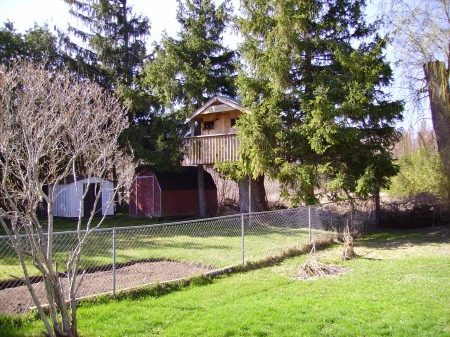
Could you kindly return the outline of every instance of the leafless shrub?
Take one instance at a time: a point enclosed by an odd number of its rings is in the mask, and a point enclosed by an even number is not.
[[[335,265],[323,264],[319,262],[317,257],[316,250],[316,245],[315,241],[314,241],[309,255],[305,263],[298,269],[298,273],[294,278],[305,279],[314,279],[320,277],[328,277],[342,274],[350,269],[343,267]]]
[[[349,260],[354,258],[358,256],[357,255],[354,250],[354,240],[352,235],[350,232],[348,225],[347,225],[343,233],[343,250],[341,258],[344,260]]]
[[[90,185],[83,191],[77,191],[80,203],[78,221],[76,225],[77,239],[73,249],[68,253],[65,269],[67,278],[60,278],[57,264],[53,258],[53,208],[57,195],[57,189],[52,187],[61,183],[70,176],[75,180],[79,176],[107,178],[117,159],[124,156],[118,151],[117,140],[119,135],[127,126],[126,112],[117,98],[102,91],[98,85],[73,81],[67,73],[58,71],[47,71],[41,66],[19,61],[8,68],[0,67],[0,206],[0,222],[7,234],[11,235],[11,245],[17,254],[24,273],[24,279],[46,329],[43,334],[47,336],[77,336],[76,295],[83,278],[78,272],[81,253],[87,238],[94,228],[102,224],[104,217],[94,226],[93,221],[95,205],[88,219],[82,221],[82,204]],[[31,284],[29,267],[26,262],[26,256],[31,256],[32,262],[44,278],[49,306],[48,317]],[[48,223],[45,228],[37,215],[37,210],[42,201],[47,203]],[[68,282],[69,298],[63,292],[62,282]],[[95,204],[100,200],[100,193],[96,193]],[[21,239],[20,234],[26,234],[26,240]],[[114,187],[113,195],[119,186]],[[70,302],[70,309],[65,305]]]
[[[303,265],[299,270],[298,274],[297,274],[296,278],[303,279],[314,279],[320,277],[327,277],[340,275],[350,270],[347,268],[335,265],[328,265],[317,262],[315,263],[311,263]]]

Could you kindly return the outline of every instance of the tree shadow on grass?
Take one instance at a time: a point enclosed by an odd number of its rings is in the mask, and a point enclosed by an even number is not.
[[[362,247],[376,249],[399,249],[406,248],[411,245],[415,246],[430,245],[437,245],[450,242],[449,227],[426,227],[428,228],[423,228],[411,230],[393,230],[385,231],[368,235],[361,238],[356,241],[356,247]]]

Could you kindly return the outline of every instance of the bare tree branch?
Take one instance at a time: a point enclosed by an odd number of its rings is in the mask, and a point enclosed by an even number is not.
[[[53,209],[58,193],[58,186],[71,175],[75,181],[80,176],[108,179],[114,166],[125,164],[116,162],[118,158],[125,158],[118,150],[118,136],[127,127],[126,110],[120,103],[118,98],[106,93],[97,84],[73,81],[68,73],[57,71],[45,71],[42,66],[18,62],[7,68],[0,67],[0,178],[0,223],[8,235],[21,263],[26,284],[46,328],[45,336],[78,336],[76,314],[76,295],[83,278],[78,276],[79,264],[86,240],[93,230],[102,224],[104,218],[94,225],[95,204],[100,200],[100,193],[96,193],[95,203],[89,218],[82,221],[82,204],[90,183],[79,195],[80,203],[77,226],[77,242],[69,253],[66,266],[70,297],[66,299],[57,265],[53,258]],[[43,276],[50,309],[49,318],[45,313],[42,305],[34,292],[25,258],[31,252],[32,263]],[[43,226],[37,215],[38,206],[44,201],[48,204],[47,227]],[[120,185],[113,188],[112,194],[116,193]],[[70,310],[65,306],[68,300],[70,304]]]

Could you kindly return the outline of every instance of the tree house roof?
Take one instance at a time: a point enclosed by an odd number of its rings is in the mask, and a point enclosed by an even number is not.
[[[225,112],[229,111],[238,110],[243,112],[246,109],[239,102],[233,99],[221,96],[214,96],[198,109],[192,113],[190,117],[187,118],[186,123],[190,122],[197,116],[201,114],[205,114]]]

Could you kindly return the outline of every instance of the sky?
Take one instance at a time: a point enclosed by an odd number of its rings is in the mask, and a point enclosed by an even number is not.
[[[39,25],[46,24],[51,28],[56,25],[59,29],[65,30],[69,22],[75,26],[77,21],[68,14],[69,6],[62,0],[0,0],[0,24],[8,20],[12,21],[17,31],[22,32],[32,27],[37,22]],[[133,8],[133,12],[137,14],[142,14],[150,19],[151,25],[151,35],[148,44],[150,44],[154,41],[159,41],[162,33],[165,30],[169,36],[175,36],[179,29],[179,25],[176,19],[177,4],[176,0],[128,0],[128,4]],[[236,45],[236,36],[228,33],[224,39],[224,43],[234,48]],[[235,7],[238,2],[237,0],[233,0]]]
[[[70,22],[76,25],[76,21],[68,14],[69,6],[62,0],[0,0],[0,22],[4,22],[8,19],[14,23],[17,30],[22,32],[33,26],[35,22],[41,25],[46,23],[51,28],[56,25],[59,28],[65,30]],[[175,35],[178,29],[178,25],[176,21],[176,0],[129,0],[129,5],[133,8],[135,13],[142,14],[150,18],[152,29],[151,28],[152,40],[156,38],[158,41],[163,30],[167,31],[169,35]]]
[[[62,0],[0,0],[0,24],[8,20],[12,21],[17,31],[22,32],[30,28],[37,22],[39,25],[46,24],[51,28],[55,26],[62,30],[66,30],[70,21],[72,25],[78,24],[68,13],[69,6]],[[176,17],[177,4],[176,0],[128,0],[128,4],[133,8],[133,12],[137,14],[142,14],[148,17],[151,23],[151,34],[147,43],[149,51],[153,41],[159,41],[164,30],[169,36],[176,36],[179,26]],[[401,89],[402,84],[398,74],[394,73],[394,82],[393,86],[390,90],[394,99],[403,99],[406,91]],[[224,37],[224,44],[232,48],[236,48],[238,41],[238,37],[229,30]],[[416,117],[405,114],[405,121],[397,125],[408,129],[410,126],[417,127]],[[369,19],[373,19],[376,12],[376,0],[369,1],[367,12]],[[239,0],[231,0],[235,9],[239,9]],[[387,58],[390,60],[392,51],[388,50]],[[221,0],[215,0],[219,3]]]

